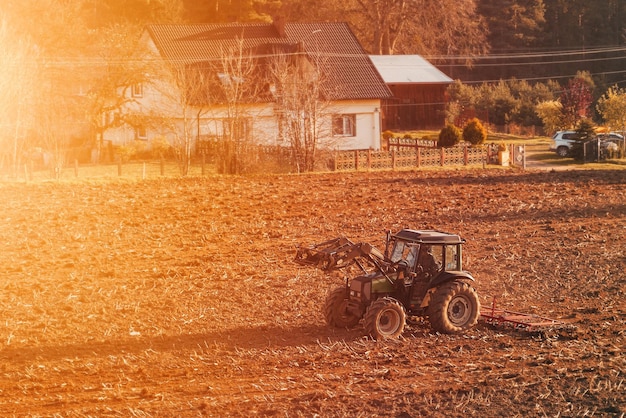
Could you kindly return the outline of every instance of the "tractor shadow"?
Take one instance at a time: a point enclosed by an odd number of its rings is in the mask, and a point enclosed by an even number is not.
[[[95,340],[56,345],[48,344],[8,347],[0,348],[0,361],[13,364],[30,364],[34,362],[52,362],[65,359],[106,357],[132,354],[136,356],[147,351],[168,352],[199,350],[213,350],[233,353],[243,350],[254,350],[277,349],[337,342],[350,342],[366,338],[362,327],[358,326],[353,329],[333,329],[321,323],[301,326],[281,326],[265,325],[248,327],[244,326],[227,330],[151,337],[141,336],[130,336],[122,338]]]

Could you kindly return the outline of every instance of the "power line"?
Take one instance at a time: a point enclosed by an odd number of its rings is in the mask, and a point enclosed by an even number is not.
[[[473,63],[473,67],[494,67],[527,66],[546,67],[559,64],[570,64],[582,67],[584,64],[601,63],[615,64],[617,60],[626,59],[626,55],[622,56],[598,57],[598,54],[617,53],[626,53],[626,47],[604,47],[582,50],[565,50],[536,53],[506,54],[495,54],[477,57],[471,57],[479,62]],[[34,67],[56,69],[64,69],[82,67],[93,68],[120,67],[118,71],[123,71],[124,66],[147,66],[157,63],[168,62],[181,65],[193,63],[210,62],[221,62],[225,58],[219,57],[183,57],[172,60],[166,60],[156,56],[147,58],[127,58],[108,60],[101,58],[50,57],[45,61],[29,60],[23,62],[3,63],[2,67]],[[530,77],[513,77],[503,80],[511,80],[538,81],[568,79],[576,76],[576,74],[559,74],[550,76]],[[349,54],[327,53],[322,52],[318,54],[308,54],[317,56],[321,59],[364,57],[360,54]],[[434,56],[424,56],[428,60],[443,59],[450,60],[470,57],[464,56],[446,55]],[[606,76],[626,73],[626,62],[625,69],[612,71],[592,72],[593,76]],[[246,56],[246,59],[272,58],[276,54],[251,54]],[[555,58],[549,61],[503,62],[497,61],[538,59],[539,58]],[[502,78],[495,80],[486,80],[464,81],[464,83],[471,84],[500,82]],[[452,63],[439,65],[444,68],[465,66],[465,65]],[[581,56],[585,58],[566,60],[558,57],[579,57]],[[303,55],[302,51],[295,53],[287,53],[284,55]],[[416,68],[407,64],[406,68]],[[492,61],[491,63],[480,61]]]
[[[548,52],[535,52],[508,54],[489,54],[477,56],[465,55],[421,55],[428,60],[493,60],[516,59],[544,58],[548,57],[561,56],[590,55],[606,53],[622,53],[626,52],[626,46],[613,46],[609,47],[588,48],[576,49],[567,49]]]

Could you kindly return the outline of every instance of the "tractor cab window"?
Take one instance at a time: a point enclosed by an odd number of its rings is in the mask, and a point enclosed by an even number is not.
[[[453,245],[447,245],[445,253],[445,271],[451,271],[461,270],[459,263],[460,259],[458,254],[459,246]]]
[[[395,263],[400,261],[405,260],[412,269],[414,265],[417,253],[419,249],[419,245],[399,240],[397,240],[393,248],[392,253],[390,257],[391,261]]]
[[[443,247],[439,245],[422,245],[420,249],[418,263],[420,270],[429,276],[434,276],[441,268],[443,264]]]

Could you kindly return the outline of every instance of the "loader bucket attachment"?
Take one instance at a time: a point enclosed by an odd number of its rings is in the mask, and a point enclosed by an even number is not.
[[[355,244],[345,237],[340,237],[306,247],[298,247],[294,261],[298,264],[306,266],[312,266],[325,271],[346,267],[342,263],[342,255],[349,249],[353,248]]]
[[[384,273],[384,266],[388,265],[383,253],[368,243],[355,243],[344,237],[340,237],[306,247],[298,247],[294,261],[298,264],[302,265],[315,267],[327,272],[329,271],[343,269],[355,264],[362,270],[364,274],[367,273],[366,265],[372,267]]]

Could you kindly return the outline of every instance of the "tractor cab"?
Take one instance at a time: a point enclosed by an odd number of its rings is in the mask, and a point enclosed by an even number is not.
[[[442,272],[462,271],[462,245],[465,241],[457,235],[433,230],[418,230],[404,229],[395,234],[388,233],[387,240],[387,257],[391,262],[404,268],[406,275],[422,279],[432,279]]]

